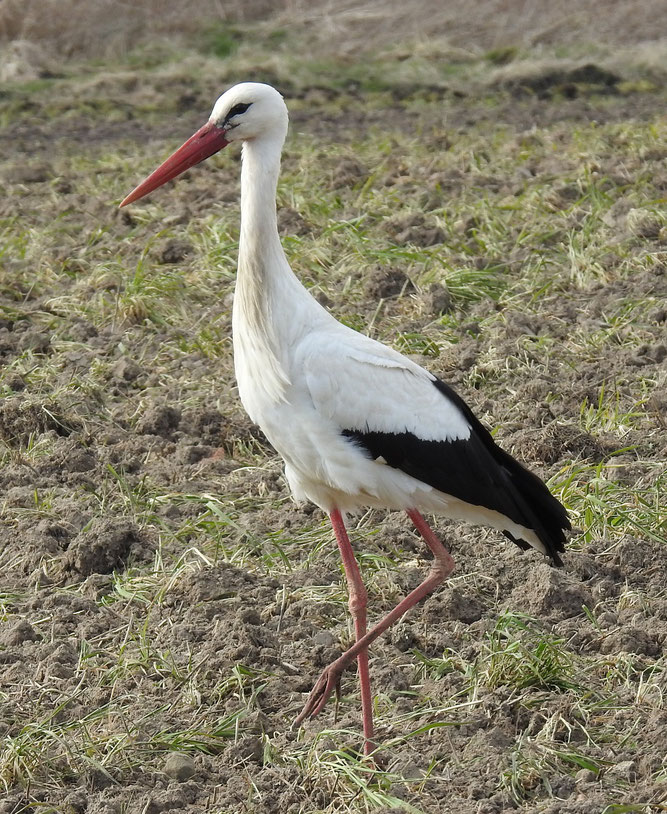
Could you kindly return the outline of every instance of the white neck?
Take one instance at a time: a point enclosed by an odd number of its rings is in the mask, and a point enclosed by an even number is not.
[[[240,386],[244,374],[261,377],[267,389],[276,400],[284,400],[286,387],[290,384],[289,373],[283,352],[286,339],[285,332],[291,330],[290,307],[295,303],[309,300],[319,308],[293,274],[285,257],[278,233],[275,202],[282,144],[283,139],[265,136],[243,143],[241,183],[241,221],[238,272],[233,312],[233,329],[237,374]]]
[[[239,255],[239,287],[245,290],[251,287],[258,289],[257,294],[269,284],[274,271],[289,269],[278,235],[276,212],[276,192],[279,173],[282,141],[264,138],[245,142],[242,149],[241,195],[241,221]],[[260,300],[266,303],[266,294]]]

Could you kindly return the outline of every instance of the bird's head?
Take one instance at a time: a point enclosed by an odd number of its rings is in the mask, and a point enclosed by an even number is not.
[[[240,141],[258,138],[266,135],[283,138],[287,127],[287,109],[282,97],[274,88],[267,84],[246,82],[235,85],[220,96],[214,105],[209,121],[215,126],[225,131],[227,142]]]
[[[235,85],[220,96],[214,105],[209,121],[192,136],[122,201],[121,207],[138,200],[165,183],[224,148],[231,142],[270,138],[282,144],[287,128],[288,115],[286,106],[281,95],[272,87],[266,84],[246,82]]]

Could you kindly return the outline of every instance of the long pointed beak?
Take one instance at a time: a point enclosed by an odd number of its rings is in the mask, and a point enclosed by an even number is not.
[[[199,163],[222,149],[229,143],[225,137],[226,131],[209,121],[195,133],[179,148],[129,194],[123,199],[120,208],[141,198],[193,166]]]

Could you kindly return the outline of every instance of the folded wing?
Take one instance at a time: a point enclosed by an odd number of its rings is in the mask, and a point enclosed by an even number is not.
[[[570,527],[566,512],[540,479],[498,446],[464,401],[453,389],[401,354],[351,331],[342,344],[340,334],[329,341],[324,336],[310,346],[302,364],[308,387],[315,409],[339,426],[341,434],[363,449],[373,459],[383,461],[442,492],[470,505],[481,507],[508,518],[512,527],[520,526],[532,531],[544,552],[560,565],[558,553],[564,550],[564,530]],[[536,544],[535,539],[524,539],[505,529],[507,536],[523,548]]]

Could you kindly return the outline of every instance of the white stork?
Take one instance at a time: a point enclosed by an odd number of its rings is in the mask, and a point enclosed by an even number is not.
[[[285,475],[296,500],[310,500],[329,514],[340,552],[349,589],[349,603],[357,642],[323,671],[295,723],[318,714],[339,682],[342,673],[356,658],[360,682],[365,754],[374,749],[368,647],[386,629],[448,577],[455,562],[420,513],[435,513],[497,528],[523,549],[535,548],[559,566],[569,522],[565,510],[539,479],[498,446],[464,401],[449,386],[400,353],[339,323],[304,289],[287,262],[277,231],[276,192],[282,148],[288,127],[288,111],[281,95],[267,84],[239,83],[218,98],[207,123],[122,201],[121,207],[135,201],[232,142],[242,142],[241,221],[237,280],[233,308],[234,367],[243,406],[285,461]],[[367,594],[346,532],[344,515],[363,506],[406,511],[434,556],[427,578],[368,632],[366,622]]]

